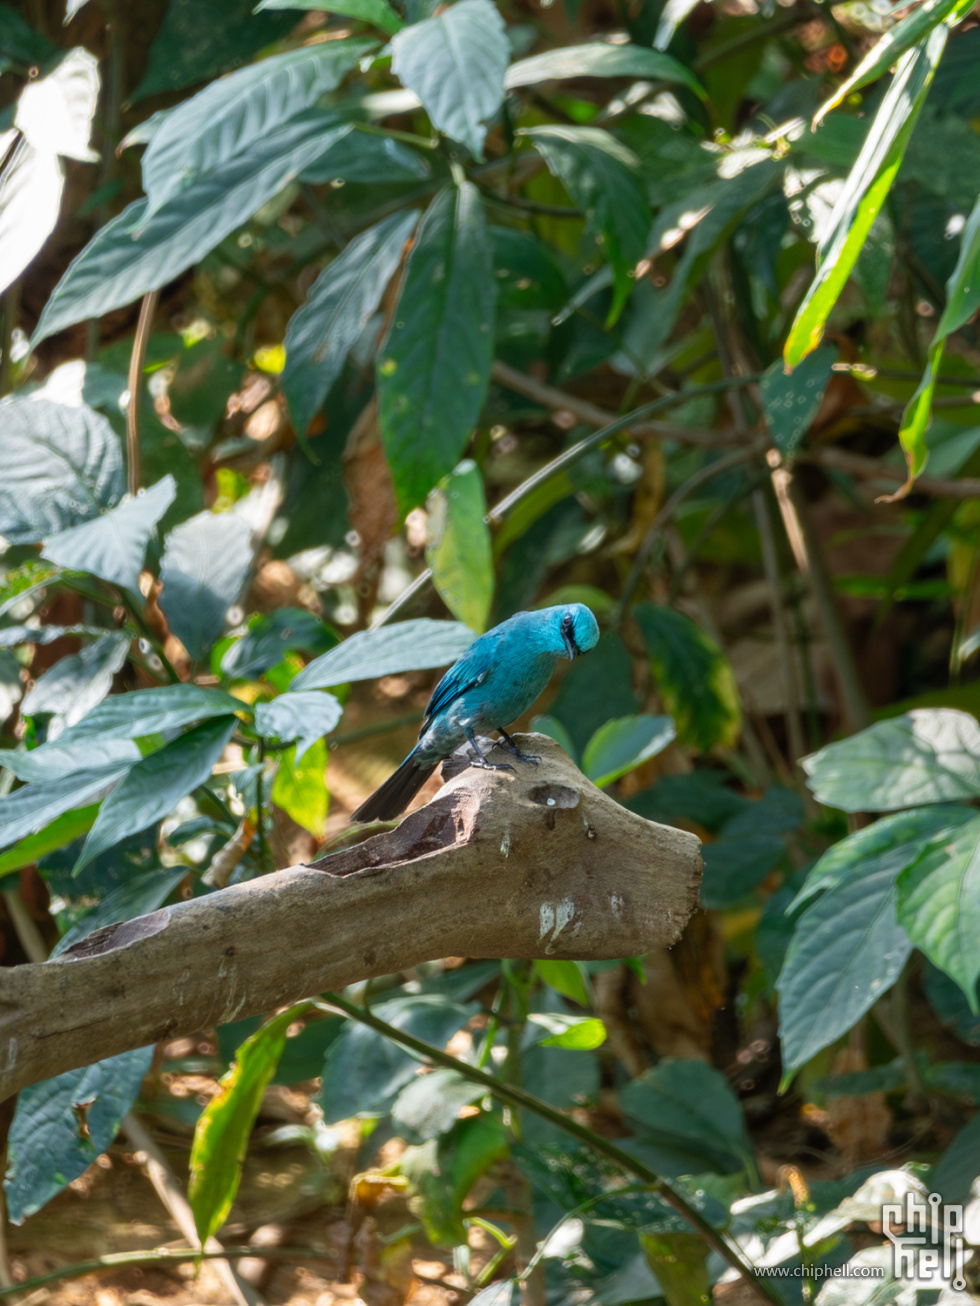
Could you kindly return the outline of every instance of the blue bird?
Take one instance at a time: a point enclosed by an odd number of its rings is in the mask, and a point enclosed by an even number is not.
[[[472,766],[490,770],[513,769],[507,764],[490,764],[477,744],[477,732],[496,728],[509,751],[519,760],[537,763],[537,759],[523,755],[504,728],[528,709],[547,686],[559,657],[573,658],[594,648],[600,635],[594,614],[583,604],[570,604],[516,614],[476,639],[439,681],[426,708],[418,744],[393,774],[352,814],[351,821],[391,820],[400,814],[440,763],[467,741],[476,755]]]

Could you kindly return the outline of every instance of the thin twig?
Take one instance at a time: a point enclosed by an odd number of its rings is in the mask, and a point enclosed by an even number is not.
[[[907,471],[880,463],[877,459],[835,447],[822,447],[813,450],[802,452],[796,456],[796,461],[842,471],[863,479],[880,479],[894,483],[905,483]],[[953,479],[920,475],[914,484],[913,492],[925,494],[931,497],[944,497],[967,500],[980,498],[980,478]]]
[[[492,1076],[385,1022],[335,993],[324,994],[326,1007],[336,1009],[434,1064],[455,1070],[463,1077],[479,1084],[505,1105],[528,1110],[612,1161],[626,1172],[642,1180],[693,1228],[712,1249],[716,1251],[765,1302],[783,1306],[781,1298],[772,1285],[759,1277],[738,1248],[734,1246],[658,1174],[639,1159],[516,1085],[505,1084]]]
[[[128,380],[129,395],[126,413],[128,491],[135,496],[139,488],[140,475],[139,410],[142,393],[142,378],[151,326],[159,298],[159,290],[154,290],[146,293],[143,297],[129,365]]]

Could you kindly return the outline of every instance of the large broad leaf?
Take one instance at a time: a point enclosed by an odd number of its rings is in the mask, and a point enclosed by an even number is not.
[[[777,984],[780,997],[780,1028],[785,1069],[792,1072],[851,1028],[895,982],[913,946],[895,916],[896,878],[942,830],[951,829],[972,816],[968,809],[936,808],[906,812],[883,820],[840,841],[814,867],[794,906],[819,893],[798,919]]]
[[[44,856],[64,847],[88,831],[94,822],[98,809],[98,804],[90,804],[85,807],[63,813],[38,833],[28,836],[0,855],[0,875],[5,875],[28,866],[34,865]]]
[[[863,58],[854,70],[822,105],[814,117],[812,125],[816,128],[828,112],[846,100],[854,91],[884,75],[906,51],[918,44],[940,23],[955,24],[974,7],[974,0],[923,0],[923,2],[888,30]]]
[[[196,1126],[191,1151],[188,1195],[202,1245],[218,1230],[226,1218],[238,1189],[249,1138],[266,1088],[274,1075],[284,1048],[289,1026],[309,1008],[301,1003],[273,1017],[238,1048],[233,1066],[219,1083],[219,1091],[206,1106]]]
[[[390,185],[423,181],[432,176],[432,168],[418,151],[390,137],[355,131],[351,135],[343,137],[319,159],[304,170],[300,179],[314,184],[347,183],[384,183]]]
[[[0,533],[13,543],[33,543],[96,516],[101,510],[118,502],[126,487],[119,439],[106,418],[85,405],[69,408],[45,399],[15,396],[0,401],[0,460],[4,469],[0,484]]]
[[[342,254],[321,273],[309,291],[305,304],[291,318],[285,335],[286,365],[281,379],[296,429],[305,433],[341,371],[349,353],[378,307],[387,285],[400,264],[406,242],[410,239],[418,220],[418,211],[391,215],[350,242]]]
[[[255,711],[255,728],[260,735],[284,742],[296,741],[295,759],[298,764],[312,744],[335,728],[343,713],[343,705],[331,694],[315,690],[304,692],[286,692],[270,702],[257,704]]]
[[[822,346],[807,357],[792,373],[786,374],[782,361],[778,360],[766,371],[760,384],[764,413],[772,440],[784,458],[792,460],[806,431],[816,416],[819,409],[837,357],[836,346]]]
[[[261,0],[255,10],[278,10],[282,9],[327,11],[331,13],[351,17],[370,24],[389,34],[397,33],[403,24],[395,10],[384,0]]]
[[[433,485],[457,463],[481,410],[488,384],[493,352],[493,324],[496,295],[491,249],[481,198],[472,182],[444,189],[428,209],[419,228],[378,366],[381,436],[403,514],[421,502]]]
[[[951,708],[916,709],[902,716],[878,723],[850,738],[831,744],[802,761],[809,785],[820,802],[847,811],[887,811],[922,804],[974,799],[980,795],[980,726],[972,715]]]
[[[132,763],[127,761],[77,772],[58,779],[28,785],[0,799],[0,847],[7,847],[40,831],[64,813],[72,809],[81,807],[99,797],[115,784]]]
[[[292,681],[291,690],[321,689],[356,681],[404,672],[445,666],[455,661],[473,641],[473,632],[460,623],[439,621],[422,618],[355,634],[334,649],[311,663]]]
[[[35,257],[57,224],[64,184],[64,168],[56,152],[38,150],[22,137],[15,145],[0,175],[0,294],[16,280]],[[0,159],[6,154],[8,145],[15,141],[15,132],[0,133]]]
[[[130,636],[122,632],[108,632],[84,647],[79,653],[66,656],[39,677],[21,703],[21,713],[32,717],[45,714],[55,717],[62,726],[74,724],[106,697],[112,686],[113,678],[125,662],[130,645]]]
[[[693,622],[682,614],[662,606],[646,603],[635,606],[634,615],[648,649],[659,694],[675,722],[680,740],[705,750],[718,743],[733,747],[740,729],[741,713],[737,689],[731,667],[715,643]]]
[[[88,835],[77,864],[78,870],[129,835],[144,830],[174,810],[182,798],[209,778],[237,724],[235,717],[218,717],[205,722],[133,765],[118,787],[105,799],[95,823]]]
[[[135,1099],[153,1058],[153,1047],[145,1047],[36,1083],[20,1092],[8,1141],[9,1162],[5,1182],[9,1219],[19,1225],[87,1169],[112,1143],[123,1119]]]
[[[101,229],[71,264],[47,302],[34,335],[34,343],[77,322],[102,315],[166,284],[213,249],[225,236],[248,220],[261,206],[351,128],[330,115],[311,111],[269,134],[250,149],[200,179],[150,217],[146,200],[137,200]]]
[[[176,496],[176,483],[169,473],[154,486],[125,501],[97,518],[48,537],[42,551],[42,557],[69,570],[85,571],[137,594],[147,546],[159,522]]]
[[[914,395],[905,409],[899,434],[908,466],[909,484],[924,468],[928,455],[926,435],[931,420],[933,395],[946,341],[949,336],[967,324],[980,308],[980,199],[978,199],[962,231],[958,260],[946,287],[946,302],[931,344],[923,377]]]
[[[241,69],[213,83],[169,113],[151,139],[142,161],[143,182],[148,199],[147,217],[200,178],[240,155],[304,110],[313,107],[322,95],[337,88],[343,78],[376,43],[363,40],[335,40],[299,48]]]
[[[167,535],[160,573],[162,588],[159,603],[173,632],[195,660],[201,657],[225,630],[227,610],[238,601],[247,581],[253,561],[252,527],[243,517],[231,512],[216,514],[206,510],[176,527]]]
[[[915,863],[901,873],[898,883],[898,918],[916,947],[960,985],[975,1014],[980,1010],[977,1001],[977,980],[980,970],[980,818],[974,818],[949,837],[933,843]]]
[[[887,92],[868,131],[862,150],[824,227],[818,244],[816,274],[797,313],[783,349],[787,366],[794,367],[819,344],[825,324],[844,287],[889,192],[946,43],[949,28],[939,24],[922,43],[903,55]]]
[[[336,632],[307,610],[296,608],[279,608],[272,613],[255,621],[244,635],[227,649],[222,657],[221,668],[223,674],[235,678],[249,678],[263,673],[280,663],[288,650],[300,650],[320,655],[340,642]]]
[[[724,821],[719,839],[703,845],[704,872],[701,889],[701,901],[704,906],[717,909],[732,906],[757,886],[761,880],[779,865],[786,851],[785,835],[802,825],[804,813],[802,802],[796,793],[773,785],[760,800],[748,803],[735,815]],[[710,825],[704,818],[704,812],[695,806],[691,820]]]
[[[381,1114],[387,1110],[396,1096],[415,1076],[419,1064],[410,1054],[366,1027],[349,1020],[342,1033],[328,1048],[319,1101],[327,1124],[362,1114]],[[478,1010],[475,1004],[460,1005],[436,994],[395,998],[372,1006],[372,1013],[396,1028],[441,1048]]]
[[[643,254],[651,224],[651,216],[639,170],[639,159],[613,136],[599,128],[555,125],[530,129],[525,133],[544,158],[550,170],[562,183],[585,216],[590,227],[600,238],[613,271],[615,292],[608,322],[615,322],[633,287],[633,269]]]
[[[271,794],[271,801],[303,828],[319,839],[324,835],[329,804],[325,776],[328,759],[326,743],[322,738],[302,740],[303,752],[302,758],[297,755],[300,744],[288,749],[281,755]]]
[[[729,1173],[753,1165],[753,1148],[747,1136],[740,1104],[722,1074],[698,1060],[667,1059],[628,1084],[621,1094],[621,1104],[625,1113],[642,1130],[641,1135],[663,1146],[684,1150],[703,1158],[703,1169]]]
[[[483,632],[486,628],[494,591],[494,573],[492,547],[486,519],[487,507],[482,477],[477,464],[467,458],[429,495],[428,506],[426,560],[431,571],[435,588],[453,615],[472,630]]]
[[[437,1068],[430,1073],[412,1079],[395,1100],[391,1111],[393,1125],[401,1136],[414,1143],[425,1141],[449,1132],[457,1122],[461,1108],[469,1105],[486,1094],[486,1089],[448,1068]]]
[[[502,17],[491,0],[459,0],[438,15],[402,29],[392,40],[392,69],[404,85],[420,97],[434,127],[467,147],[476,160],[482,160],[487,121],[497,113],[503,101],[504,77],[511,53]]]
[[[504,81],[507,90],[554,80],[588,77],[615,78],[626,77],[684,85],[703,98],[705,90],[691,71],[670,55],[638,45],[595,42],[548,51],[516,62],[508,69]]]
[[[46,765],[50,759],[56,764],[67,756],[69,762],[75,755],[75,745],[83,741],[98,740],[99,745],[108,740],[130,740],[175,729],[203,719],[248,710],[244,703],[219,689],[187,684],[176,685],[137,691],[113,696],[102,702],[75,725],[66,729],[56,741],[42,745],[30,755],[35,761]]]
[[[601,789],[658,754],[677,736],[674,723],[671,717],[643,714],[615,719],[608,722],[592,736],[583,754],[582,767],[587,777]]]

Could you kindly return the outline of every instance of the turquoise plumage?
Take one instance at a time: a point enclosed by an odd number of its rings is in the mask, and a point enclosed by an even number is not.
[[[352,821],[386,820],[400,814],[439,764],[468,741],[475,755],[471,765],[488,769],[506,769],[507,764],[488,763],[476,741],[478,732],[496,728],[505,746],[520,760],[532,760],[521,754],[504,729],[530,707],[548,684],[559,656],[571,659],[594,648],[600,634],[593,613],[582,604],[568,604],[530,612],[520,612],[476,639],[436,685],[426,710],[417,746],[396,771],[352,814]]]

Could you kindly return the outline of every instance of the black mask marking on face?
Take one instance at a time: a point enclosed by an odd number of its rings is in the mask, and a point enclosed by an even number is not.
[[[576,642],[574,634],[574,617],[570,614],[566,614],[561,621],[560,631],[570,660],[573,660],[576,655],[582,652]]]

